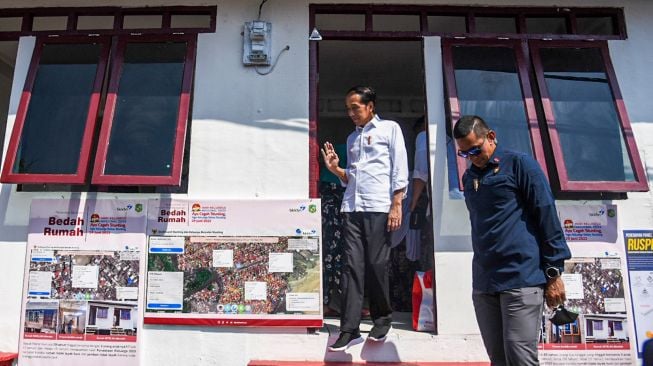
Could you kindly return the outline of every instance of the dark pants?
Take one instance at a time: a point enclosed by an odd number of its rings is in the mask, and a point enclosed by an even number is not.
[[[386,231],[388,213],[372,212],[351,212],[343,214],[344,222],[343,227],[345,248],[341,282],[343,295],[343,299],[341,315],[341,332],[356,332],[359,328],[364,295],[367,290],[370,308],[370,316],[376,325],[389,325],[391,321],[392,310],[389,296],[388,263],[391,250],[390,243],[390,232]]]
[[[492,366],[539,365],[538,358],[538,343],[542,320],[543,300],[543,287],[525,287],[493,293],[484,293],[474,290],[472,296],[477,320],[485,347],[491,361]]]

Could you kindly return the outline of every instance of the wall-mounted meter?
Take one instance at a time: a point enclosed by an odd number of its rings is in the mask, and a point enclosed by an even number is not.
[[[271,63],[271,23],[263,21],[251,21],[244,24],[243,59],[243,63],[246,65],[262,65],[269,66]]]

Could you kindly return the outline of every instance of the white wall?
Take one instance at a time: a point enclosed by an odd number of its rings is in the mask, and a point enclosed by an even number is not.
[[[258,76],[253,69],[241,66],[241,32],[243,22],[256,18],[259,1],[234,1],[218,1],[217,32],[199,36],[191,142],[189,196],[223,198],[277,198],[306,197],[308,193],[308,0],[274,0],[264,4],[262,18],[273,23],[272,49],[274,56],[287,44],[291,50],[283,54],[274,72],[267,76]],[[463,201],[449,199],[446,183],[442,78],[439,56],[439,40],[425,39],[425,58],[430,129],[434,197],[439,330],[442,335],[457,335],[477,332],[471,304],[471,244],[467,214]],[[307,341],[304,330],[246,329],[236,331],[226,328],[145,327],[139,334],[146,357],[141,360],[146,365],[195,364],[217,362],[227,365],[245,364],[251,357],[279,354],[279,344],[294,344],[296,358],[310,358],[325,351]],[[640,151],[648,170],[650,184],[653,170],[653,103],[649,102],[653,75],[649,70],[653,56],[653,40],[648,36],[653,30],[649,21],[653,15],[653,4],[646,1],[593,1],[578,0],[565,2],[566,6],[625,6],[629,40],[610,42],[611,55],[631,119]],[[1,185],[0,190],[0,256],[3,260],[3,274],[0,283],[0,351],[17,351],[27,219],[31,200],[36,197],[67,198],[72,194],[58,193],[16,193],[14,185]],[[653,195],[647,192],[629,194],[629,200],[618,201],[622,229],[643,229],[653,227]],[[12,97],[18,96],[23,84],[32,40],[22,40]],[[217,2],[145,1],[114,0],[110,6],[207,5]],[[75,6],[108,5],[107,1],[30,1],[29,6]],[[480,4],[477,0],[459,1],[395,0],[382,3],[431,4]],[[534,5],[531,0],[483,1],[487,5]],[[0,0],[0,8],[27,6],[23,1]],[[351,3],[355,1],[316,0],[312,3]],[[8,127],[12,125],[15,106],[13,97]],[[97,197],[115,198],[127,195],[98,194]],[[555,5],[554,1],[539,1],[537,5]],[[178,351],[193,348],[192,354]]]

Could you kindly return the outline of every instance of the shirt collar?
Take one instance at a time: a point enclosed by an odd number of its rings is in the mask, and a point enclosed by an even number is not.
[[[472,170],[478,173],[485,171],[489,168],[492,167],[498,166],[500,163],[504,158],[505,154],[505,150],[501,148],[497,145],[493,153],[490,157],[487,164],[484,168],[480,168],[472,164],[471,167]]]
[[[379,114],[375,114],[371,120],[362,127],[356,127],[357,131],[361,132],[366,129],[368,129],[368,130],[373,127],[376,127],[376,125],[380,119],[378,115]]]

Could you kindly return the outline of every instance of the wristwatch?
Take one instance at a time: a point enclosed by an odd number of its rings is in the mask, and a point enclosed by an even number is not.
[[[545,274],[545,276],[549,279],[554,279],[560,276],[561,272],[560,271],[557,267],[549,266],[551,267],[548,267],[544,270]]]

